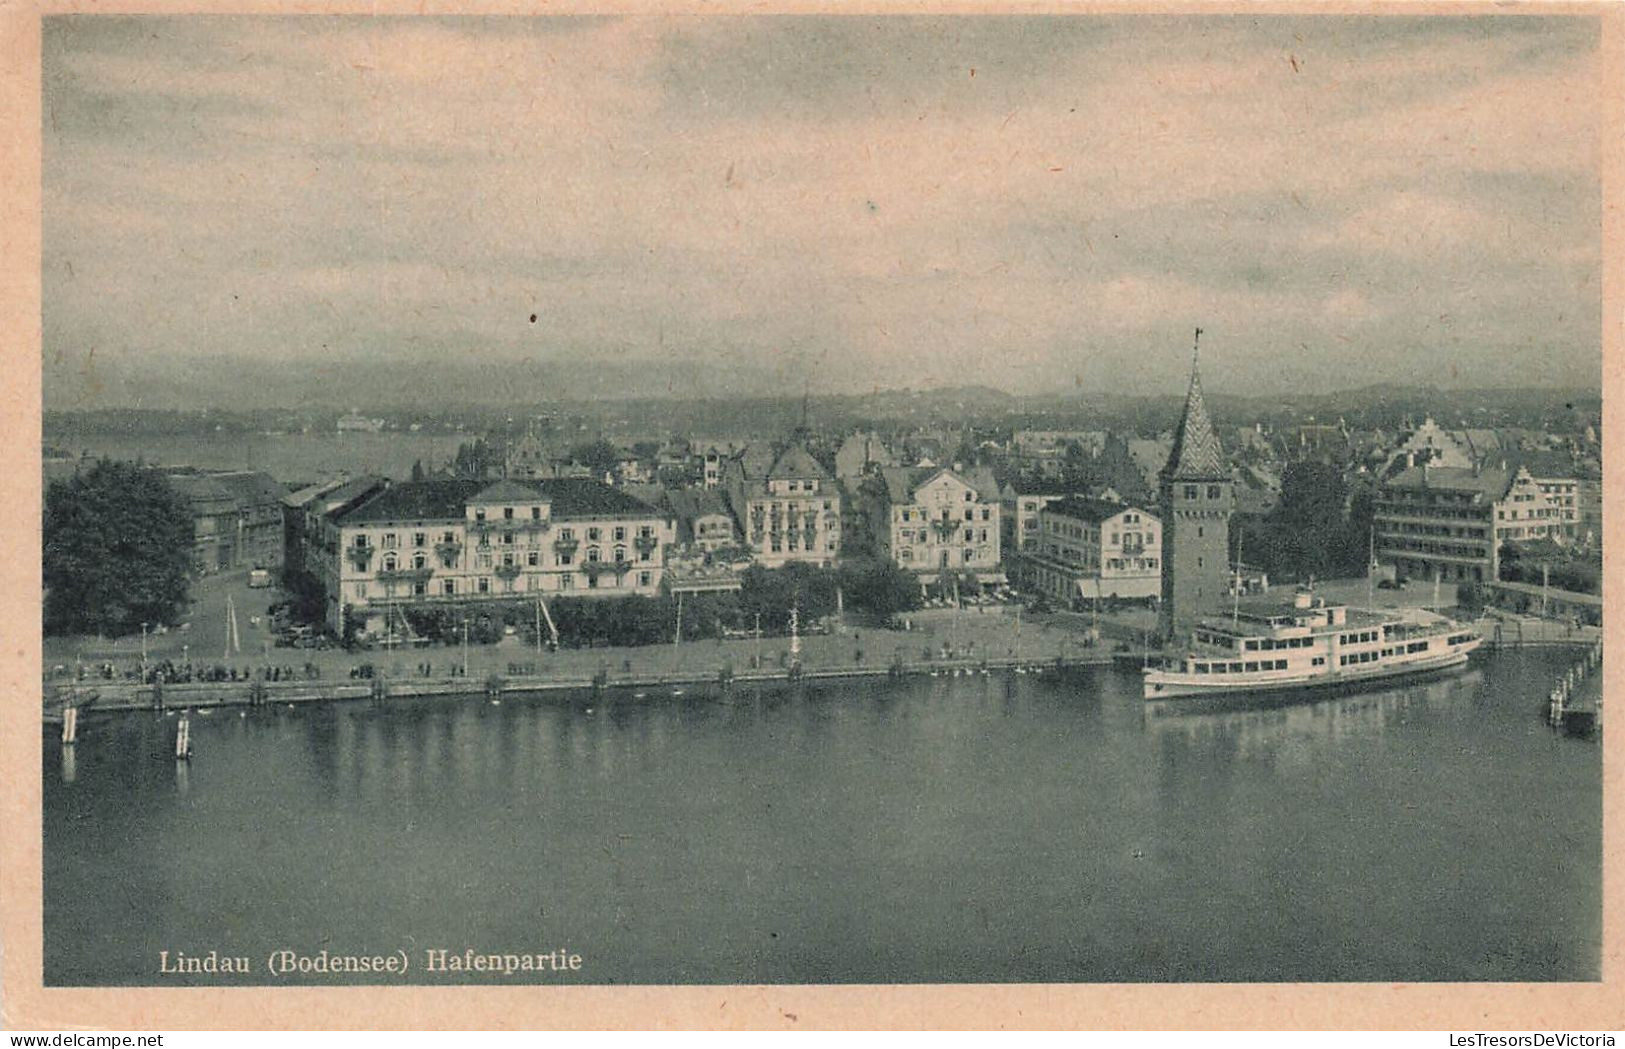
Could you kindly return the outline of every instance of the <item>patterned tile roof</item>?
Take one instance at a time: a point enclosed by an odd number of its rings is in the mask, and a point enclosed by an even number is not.
[[[1205,407],[1198,370],[1193,362],[1192,374],[1183,413],[1175,433],[1173,447],[1161,476],[1164,481],[1213,480],[1229,479],[1229,474],[1217,436]]]

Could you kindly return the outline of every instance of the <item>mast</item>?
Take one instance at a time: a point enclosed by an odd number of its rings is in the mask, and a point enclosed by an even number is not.
[[[1367,570],[1368,594],[1368,608],[1375,608],[1374,593],[1374,580],[1376,564],[1374,550],[1374,522],[1370,530],[1369,546]]]
[[[1239,599],[1241,591],[1241,556],[1243,531],[1237,527],[1236,562],[1234,571],[1232,627],[1236,626],[1239,622]]]

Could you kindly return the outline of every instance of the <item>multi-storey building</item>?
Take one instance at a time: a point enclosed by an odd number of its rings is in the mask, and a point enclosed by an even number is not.
[[[1084,496],[1085,492],[1057,481],[1049,480],[1034,480],[1018,478],[1007,482],[1000,490],[1001,518],[1001,545],[1006,558],[1037,546],[1039,540],[1039,516],[1042,509],[1049,504],[1069,496]]]
[[[523,482],[507,479],[499,481],[436,480],[395,484],[329,516],[331,539],[321,577],[326,588],[329,625],[341,631],[348,611],[362,614],[368,630],[378,629],[391,608],[406,605],[565,596],[653,595],[660,592],[666,547],[674,540],[674,525],[660,510],[593,480],[560,479]]]
[[[947,571],[974,573],[980,582],[1000,582],[1001,538],[1001,510],[997,482],[986,468],[958,471],[946,468],[892,468],[883,468],[877,481],[869,487],[870,520],[880,551],[904,569],[920,575],[922,583]]]
[[[186,500],[193,522],[192,566],[195,571],[206,574],[231,569],[236,564],[237,532],[239,521],[239,505],[231,491],[210,476],[186,472],[168,477],[171,486]]]
[[[233,554],[233,567],[280,568],[283,560],[284,546],[282,500],[287,493],[287,489],[265,473],[256,471],[232,471],[212,474],[210,478],[231,493],[237,505],[235,548]]]
[[[708,552],[736,545],[739,538],[733,519],[720,492],[703,488],[676,489],[665,494],[665,502],[671,511],[676,523],[676,540],[679,545],[692,550]]]
[[[202,573],[253,567],[276,568],[282,563],[283,529],[282,499],[287,491],[266,474],[252,471],[205,473],[187,471],[169,475],[170,484],[186,499],[192,514],[194,531],[192,554],[194,568]]]
[[[1038,592],[1063,603],[1122,599],[1155,601],[1161,597],[1161,524],[1156,516],[1142,509],[1118,503],[1072,497],[1051,502],[1038,513],[1039,527],[1035,543],[1022,553],[1016,573],[1023,588]]]
[[[744,452],[730,459],[726,472],[726,487],[730,505],[746,544],[757,562],[771,568],[797,561],[829,567],[839,555],[841,536],[841,500],[833,479],[800,444],[792,444],[777,455],[764,473],[758,474],[748,465],[752,457]]]
[[[1235,506],[1234,481],[1204,403],[1197,366],[1194,362],[1186,401],[1171,450],[1159,478],[1160,499],[1159,516],[1163,525],[1161,599],[1159,632],[1166,641],[1186,636],[1201,616],[1214,610],[1230,589],[1229,523]]]
[[[1391,565],[1400,576],[1457,581],[1495,582],[1499,577],[1500,547],[1506,542],[1563,538],[1566,506],[1554,500],[1524,468],[1435,468],[1425,464],[1407,470],[1381,485],[1373,516],[1378,561]],[[1556,499],[1565,498],[1566,487],[1555,494]]]

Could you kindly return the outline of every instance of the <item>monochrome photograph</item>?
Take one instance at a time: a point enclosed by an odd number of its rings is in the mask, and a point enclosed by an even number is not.
[[[1603,980],[1603,160],[1608,124],[1600,11],[1527,6],[1437,13],[1103,13],[47,14],[40,19],[40,976],[45,988],[1593,983]]]

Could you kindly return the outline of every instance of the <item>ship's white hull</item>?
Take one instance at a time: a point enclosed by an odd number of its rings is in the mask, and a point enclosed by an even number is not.
[[[1481,640],[1476,638],[1450,650],[1355,667],[1334,667],[1309,671],[1282,670],[1227,674],[1220,676],[1154,669],[1145,671],[1144,698],[1152,701],[1184,697],[1237,695],[1325,688],[1330,689],[1378,683],[1454,669],[1466,664],[1470,653],[1479,647]]]

